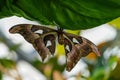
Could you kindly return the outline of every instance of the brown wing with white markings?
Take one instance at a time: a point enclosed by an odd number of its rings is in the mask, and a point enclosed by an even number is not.
[[[95,53],[99,56],[100,56],[100,52],[96,45],[92,43],[92,42],[87,39],[80,36],[74,35],[75,34],[64,33],[64,44],[66,45],[64,45],[66,53],[67,58],[66,61],[67,67],[65,68],[69,71],[71,71],[71,70],[76,64],[80,59],[82,57],[83,57],[87,56],[90,52],[94,52]]]
[[[42,26],[29,24],[19,24],[17,25],[16,25],[11,28],[10,28],[9,32],[12,33],[20,33],[25,39],[26,40],[31,43],[40,55],[41,56],[43,61],[44,61],[44,60],[47,56],[48,55],[50,54],[48,53],[54,54],[55,52],[56,45],[56,41],[54,40],[56,40],[56,36],[57,34],[55,30],[53,29]]]

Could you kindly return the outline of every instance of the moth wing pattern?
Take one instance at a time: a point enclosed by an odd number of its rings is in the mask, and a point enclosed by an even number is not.
[[[87,39],[83,37],[68,33],[64,33],[65,39],[64,43],[65,42],[65,50],[67,58],[66,60],[66,64],[67,64],[66,68],[68,71],[72,71],[71,70],[76,64],[80,59],[82,57],[83,57],[87,56],[90,52],[94,52],[95,53],[99,56],[100,56],[100,52],[96,45]],[[66,46],[69,46],[69,51],[66,47]]]
[[[56,33],[54,29],[48,28],[43,26],[30,24],[20,24],[16,25],[11,28],[10,28],[9,32],[12,33],[20,33],[24,38],[26,40],[30,43],[32,44],[39,54],[41,57],[43,62],[45,59],[46,58],[48,57],[46,56],[51,55],[48,53],[52,52],[50,53],[53,54],[55,53],[56,44],[55,41],[56,37]],[[48,43],[47,42],[49,41],[51,45],[49,45],[47,46]]]
[[[41,57],[43,62],[47,57],[49,54],[50,56],[48,48],[46,48],[44,42],[43,44],[42,38],[38,38],[36,39],[35,39],[33,44],[32,44],[39,54]]]
[[[83,57],[87,56],[90,52],[94,52],[95,53],[99,56],[100,56],[100,52],[96,45],[92,43],[92,42],[87,39],[83,37],[68,33],[64,32],[61,29],[60,32],[56,30],[43,26],[30,24],[20,24],[16,25],[11,28],[10,28],[9,32],[12,33],[17,33],[21,34],[24,38],[26,40],[30,43],[32,44],[39,54],[41,57],[43,62],[51,52],[52,55],[54,55],[56,47],[56,38],[58,35],[58,43],[63,44],[64,44],[67,60],[66,58],[66,65],[67,63],[66,67],[67,71],[71,71],[73,68],[77,63],[80,59],[82,57]]]
[[[45,47],[47,47],[51,53],[53,55],[54,55],[56,46],[56,39],[57,35],[56,30],[46,27],[42,27],[37,25],[33,25],[33,27],[31,29],[33,32],[39,34],[40,37],[41,35],[42,40],[45,45]],[[36,32],[40,30],[41,30],[42,30],[42,33]]]
[[[79,50],[76,48],[74,44],[72,44],[72,43],[69,39],[65,38],[64,41],[65,43],[64,44],[66,55],[66,69],[67,71],[71,71],[71,69],[75,66],[78,61],[78,60],[81,56],[80,55],[82,54],[79,54]],[[68,51],[67,47],[68,45],[70,49]],[[79,57],[78,58],[78,56],[79,56]]]

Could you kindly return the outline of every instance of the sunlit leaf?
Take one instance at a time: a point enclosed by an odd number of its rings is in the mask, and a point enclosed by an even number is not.
[[[111,25],[119,29],[120,29],[120,17],[116,19],[115,19],[108,23]]]
[[[56,51],[57,49],[56,53],[58,54],[56,54],[57,56],[64,55],[65,55],[65,52],[64,45],[62,45],[58,44],[56,47]]]
[[[80,35],[80,30],[66,30],[66,32],[73,34]]]

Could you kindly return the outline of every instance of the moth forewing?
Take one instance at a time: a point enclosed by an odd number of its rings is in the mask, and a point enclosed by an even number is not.
[[[21,34],[24,38],[26,40],[30,43],[34,43],[34,40],[38,38],[40,36],[38,34],[34,34],[31,30],[32,25],[30,24],[19,24],[17,25],[16,25],[9,29],[10,34],[11,33],[15,33],[13,34],[17,33]]]
[[[93,52],[98,56],[101,56],[101,53],[98,47],[93,43],[89,40],[85,38],[82,37],[83,43],[89,46],[90,49],[91,47],[92,51]]]
[[[86,57],[90,52],[91,54],[92,50],[90,46],[84,43],[82,44],[77,44],[75,45],[79,51],[79,52],[81,55],[81,57]]]
[[[47,54],[48,56],[51,51],[53,55],[55,47],[55,41],[52,37],[52,39],[46,39],[52,41],[52,43],[51,41],[52,45],[48,47],[45,46],[45,41],[44,40],[45,36],[49,36],[51,34],[55,36],[56,38],[56,33],[52,31],[56,31],[55,30],[48,28],[46,28],[42,26],[29,24],[19,24],[17,25],[16,25],[11,28],[10,27],[10,31],[9,29],[10,33],[20,33],[24,38],[26,40],[31,43],[40,55],[41,56],[43,61],[44,61],[44,60],[47,56]],[[34,32],[38,30],[42,30],[45,32],[41,35],[40,35]]]
[[[80,46],[79,47],[81,46],[84,45],[84,49],[86,44],[86,48],[91,49],[90,48],[93,50],[90,52],[94,52],[97,56],[100,56],[101,55],[100,51],[96,45],[89,40],[83,37],[72,34],[68,33],[65,33],[66,36],[69,37],[69,38],[72,42],[73,37],[74,38],[80,43],[78,43]],[[74,44],[76,44],[75,42]],[[77,46],[78,46],[79,45],[77,45]],[[88,47],[89,45],[89,48]],[[82,48],[83,47],[81,47],[81,48]],[[86,49],[86,51],[87,51],[87,50]]]
[[[20,26],[14,26],[10,28],[9,31],[11,33],[18,33],[21,29],[22,31],[22,27]]]
[[[34,31],[42,30],[42,34],[43,33],[55,32],[56,30],[43,26],[35,25],[33,25],[31,29],[31,31],[36,32]]]
[[[81,37],[82,36],[80,36],[73,34],[64,32],[64,33],[73,43],[74,44],[78,43],[79,44],[83,43],[83,41]]]

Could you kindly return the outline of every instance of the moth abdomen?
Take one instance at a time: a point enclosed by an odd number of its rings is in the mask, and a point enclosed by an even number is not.
[[[63,34],[59,34],[58,37],[58,43],[62,45],[63,43],[64,45],[64,39]]]

